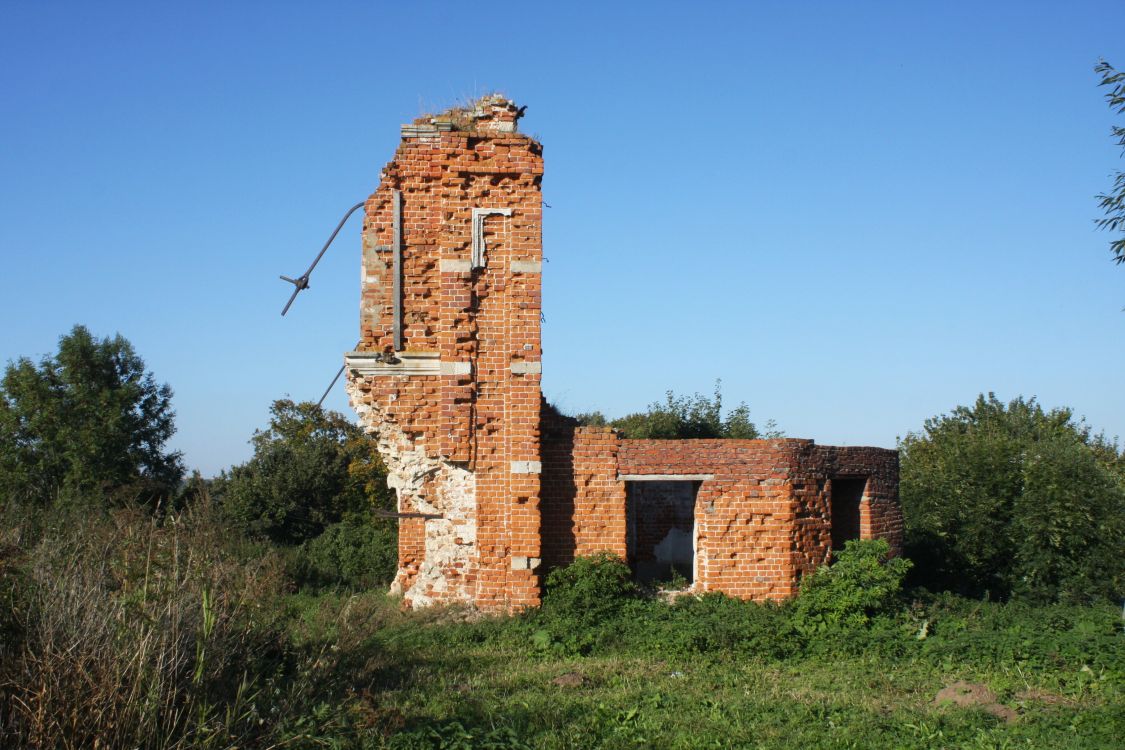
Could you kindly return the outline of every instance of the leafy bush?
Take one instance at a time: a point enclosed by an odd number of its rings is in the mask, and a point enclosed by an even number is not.
[[[97,340],[84,326],[77,326],[60,338],[57,355],[44,357],[37,366],[24,357],[8,365],[0,385],[0,497],[45,505],[61,500],[120,504],[140,501],[150,503],[172,496],[184,471],[179,453],[165,451],[165,444],[175,431],[169,385],[158,385],[130,343],[121,336]]]
[[[771,420],[762,432],[750,419],[750,408],[743,402],[723,416],[721,385],[717,380],[713,397],[709,398],[697,393],[692,396],[677,396],[671,391],[666,392],[666,401],[650,403],[647,411],[635,413],[611,421],[599,412],[581,414],[576,417],[583,424],[614,427],[628,439],[679,439],[712,438],[751,439],[766,437],[777,437],[781,435]]]
[[[364,514],[353,514],[330,526],[319,536],[301,545],[296,554],[291,573],[300,585],[314,589],[341,586],[353,589],[366,589],[392,581],[397,568],[397,531],[392,520],[371,518]]]
[[[707,593],[700,596],[681,596],[668,608],[661,602],[654,602],[655,606],[666,609],[667,614],[657,628],[645,623],[650,632],[651,644],[646,650],[683,655],[731,653],[750,658],[775,659],[791,655],[799,649],[799,640],[785,610],[770,602],[760,604],[729,597],[721,593]]]
[[[220,498],[224,512],[233,525],[248,535],[263,535],[275,543],[294,545],[317,537],[348,514],[367,514],[374,508],[393,508],[393,496],[386,486],[386,473],[373,441],[362,430],[339,413],[324,410],[314,404],[279,400],[272,405],[270,426],[253,436],[254,455],[246,464],[235,467],[214,482],[213,491]]]
[[[901,442],[901,493],[907,533],[908,553],[918,564],[919,582],[932,588],[947,588],[978,597],[986,592],[1002,597],[1014,594],[1044,600],[1085,600],[1096,597],[1116,598],[1125,592],[1125,559],[1116,550],[1125,534],[1125,469],[1117,447],[1094,435],[1066,409],[1044,410],[1033,400],[1016,399],[1005,405],[991,394],[979,397],[972,407],[958,407],[950,414],[927,420],[922,434],[910,434]]]
[[[608,552],[601,552],[592,556],[580,557],[568,566],[554,569],[547,577],[543,606],[544,610],[556,614],[587,619],[592,622],[602,621],[617,611],[623,601],[635,596],[637,589],[628,566],[618,557]]]
[[[791,605],[796,626],[805,633],[813,633],[835,628],[854,628],[867,626],[873,617],[891,614],[900,606],[903,581],[911,566],[910,561],[902,558],[888,559],[889,544],[883,539],[849,540],[831,565],[823,566],[802,580],[800,594]]]
[[[623,606],[637,595],[638,591],[629,568],[621,559],[606,551],[592,556],[577,558],[571,565],[551,571],[546,580],[546,590],[541,608],[533,620],[546,626],[532,637],[539,647],[557,645],[569,652],[586,654],[603,635],[600,629],[613,621],[620,613]]]

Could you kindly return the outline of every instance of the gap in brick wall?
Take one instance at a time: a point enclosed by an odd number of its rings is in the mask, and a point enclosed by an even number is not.
[[[658,583],[684,578],[689,586],[693,582],[695,563],[695,507],[700,481],[626,481],[627,558],[636,579],[643,583]]]

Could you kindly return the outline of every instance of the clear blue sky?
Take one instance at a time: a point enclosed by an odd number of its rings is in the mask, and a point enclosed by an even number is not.
[[[74,323],[129,337],[159,379],[173,385],[179,430],[173,445],[207,475],[248,458],[251,431],[265,424],[273,398],[318,399],[358,334],[359,219],[353,217],[287,318],[278,315],[290,289],[276,278],[302,272],[346,208],[372,192],[404,121],[494,89],[529,107],[521,128],[545,143],[545,393],[565,410],[624,414],[661,397],[665,390],[708,393],[721,377],[727,402],[748,401],[757,420],[773,418],[786,433],[828,443],[894,446],[896,438],[983,391],[1071,406],[1096,429],[1125,436],[1125,268],[1113,264],[1094,198],[1125,165],[1108,134],[1114,121],[1091,69],[1100,57],[1125,68],[1125,2],[568,3],[72,3],[7,0],[0,5],[0,242],[4,279],[0,305],[0,361],[49,353]],[[350,414],[340,387],[328,404]]]

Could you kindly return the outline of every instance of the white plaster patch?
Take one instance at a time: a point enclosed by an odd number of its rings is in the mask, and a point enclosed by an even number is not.
[[[443,259],[440,260],[440,271],[443,273],[467,273],[471,271],[471,264],[469,260],[455,259]]]
[[[442,375],[471,375],[471,362],[465,361],[441,361],[439,370]]]

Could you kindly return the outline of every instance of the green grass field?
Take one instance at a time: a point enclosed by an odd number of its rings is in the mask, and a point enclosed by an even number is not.
[[[351,703],[346,734],[363,738],[364,746],[400,748],[713,748],[1116,748],[1125,739],[1125,654],[1119,613],[1109,608],[1028,608],[950,600],[931,606],[925,614],[943,613],[932,634],[919,641],[911,623],[896,623],[902,632],[876,634],[869,648],[860,641],[815,643],[803,653],[763,658],[703,633],[693,642],[668,643],[665,604],[651,601],[633,608],[626,620],[609,624],[605,638],[588,656],[564,655],[535,646],[535,619],[485,619],[464,623],[459,612],[399,613],[394,601],[368,594],[354,597],[294,597],[288,602],[294,639],[306,646],[336,644],[350,652],[339,667],[355,681],[339,697]],[[965,704],[936,701],[939,691],[960,682]],[[317,730],[325,739],[334,733],[327,724]]]
[[[11,522],[0,550],[0,748],[341,748],[581,748],[1119,748],[1125,746],[1125,638],[1121,610],[1111,605],[1038,605],[988,602],[900,589],[895,567],[845,550],[823,582],[786,606],[752,604],[716,595],[679,597],[674,603],[633,590],[624,565],[582,561],[550,577],[544,607],[517,617],[486,617],[455,607],[403,613],[399,601],[378,591],[297,593],[279,551],[241,539],[203,508],[157,524],[140,512]]]

